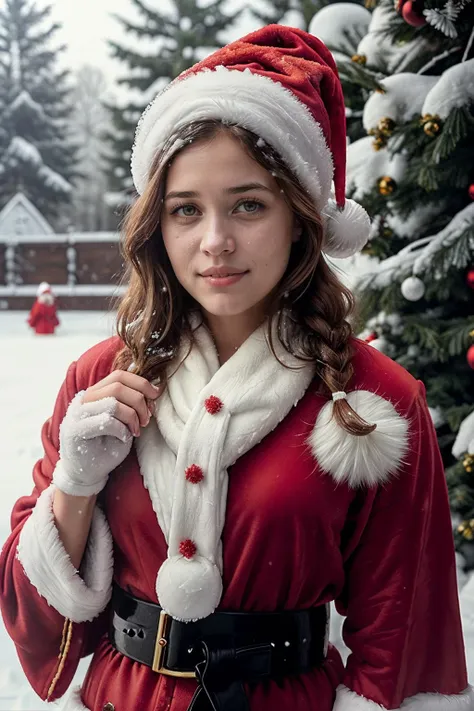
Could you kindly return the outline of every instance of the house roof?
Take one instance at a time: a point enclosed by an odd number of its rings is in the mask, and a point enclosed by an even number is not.
[[[6,234],[10,235],[15,234],[21,235],[28,234],[36,234],[40,235],[53,234],[54,230],[51,226],[29,199],[23,193],[17,192],[0,212],[0,234]],[[26,218],[23,227],[19,220],[15,220],[15,216]]]

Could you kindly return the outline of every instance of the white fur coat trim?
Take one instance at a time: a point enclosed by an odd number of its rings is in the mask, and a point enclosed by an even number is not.
[[[81,686],[73,686],[69,692],[68,690],[67,696],[62,703],[60,707],[60,711],[92,711],[84,705],[81,699]]]
[[[468,686],[465,690],[458,694],[454,695],[446,695],[435,693],[420,693],[405,699],[399,709],[393,711],[474,711],[474,694],[472,686]],[[337,693],[333,711],[387,711],[385,707],[357,694],[346,687],[341,685],[337,688]]]
[[[63,616],[77,623],[94,620],[105,608],[111,598],[113,567],[113,547],[111,533],[104,513],[96,506],[80,573],[75,568],[61,541],[54,521],[53,506],[54,485],[51,485],[41,493],[31,514],[25,523],[20,534],[17,552],[17,556],[28,579],[42,597]]]
[[[161,605],[172,617],[186,621],[202,618],[212,613],[219,603],[222,591],[222,562],[221,535],[225,520],[228,479],[227,468],[259,442],[276,427],[305,393],[314,375],[314,368],[289,355],[281,345],[274,326],[274,348],[280,359],[297,370],[286,369],[273,355],[268,344],[265,324],[252,334],[230,359],[220,367],[217,353],[210,332],[202,325],[195,332],[195,343],[189,355],[170,379],[166,390],[157,402],[156,416],[135,442],[141,471],[160,525],[168,544],[168,557],[161,567],[157,579],[157,595]],[[204,476],[200,483],[189,483],[184,473],[193,463],[201,468]],[[189,538],[197,548],[196,554],[189,559],[180,554],[180,543]],[[219,398],[224,406],[215,414],[210,414],[203,403],[211,396]],[[178,357],[180,363],[189,348],[185,342]]]
[[[376,394],[365,390],[356,390],[348,393],[347,400],[357,414],[369,423],[375,423],[378,427],[371,433],[364,436],[354,436],[339,427],[333,415],[334,402],[330,401],[321,409],[314,428],[308,440],[314,455],[323,471],[328,472],[339,483],[347,482],[350,487],[356,488],[362,485],[371,486],[383,483],[394,474],[403,462],[408,449],[408,435],[409,421],[397,412],[393,404]]]

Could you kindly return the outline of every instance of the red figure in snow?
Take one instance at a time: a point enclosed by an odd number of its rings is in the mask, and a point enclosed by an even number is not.
[[[36,334],[43,335],[54,334],[56,327],[60,324],[57,314],[55,299],[50,286],[47,282],[42,282],[39,286],[37,292],[37,298],[31,310],[27,321],[30,326],[35,329]]]

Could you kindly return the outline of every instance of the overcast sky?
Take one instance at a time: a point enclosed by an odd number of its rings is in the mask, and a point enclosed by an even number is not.
[[[123,70],[123,65],[116,60],[110,59],[106,39],[112,39],[120,41],[123,37],[121,26],[111,15],[115,13],[131,19],[136,19],[135,9],[130,0],[49,0],[52,5],[55,19],[62,23],[63,28],[56,37],[68,45],[67,54],[64,58],[68,65],[75,68],[85,63],[96,64],[103,70],[112,85],[114,80]],[[230,41],[258,27],[255,20],[245,15],[239,25],[225,40]],[[166,8],[167,0],[147,0],[150,7]],[[229,8],[241,5],[241,0],[229,0]],[[41,4],[45,4],[47,0],[37,0]],[[0,0],[0,7],[4,1]]]

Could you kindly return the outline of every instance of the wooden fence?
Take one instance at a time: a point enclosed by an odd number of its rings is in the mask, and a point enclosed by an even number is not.
[[[123,266],[119,248],[119,235],[114,232],[100,232],[98,233],[77,233],[38,235],[0,235],[0,309],[29,309],[35,298],[38,285],[43,281],[50,283],[57,298],[59,309],[109,309],[124,290],[119,284],[123,274]]]

